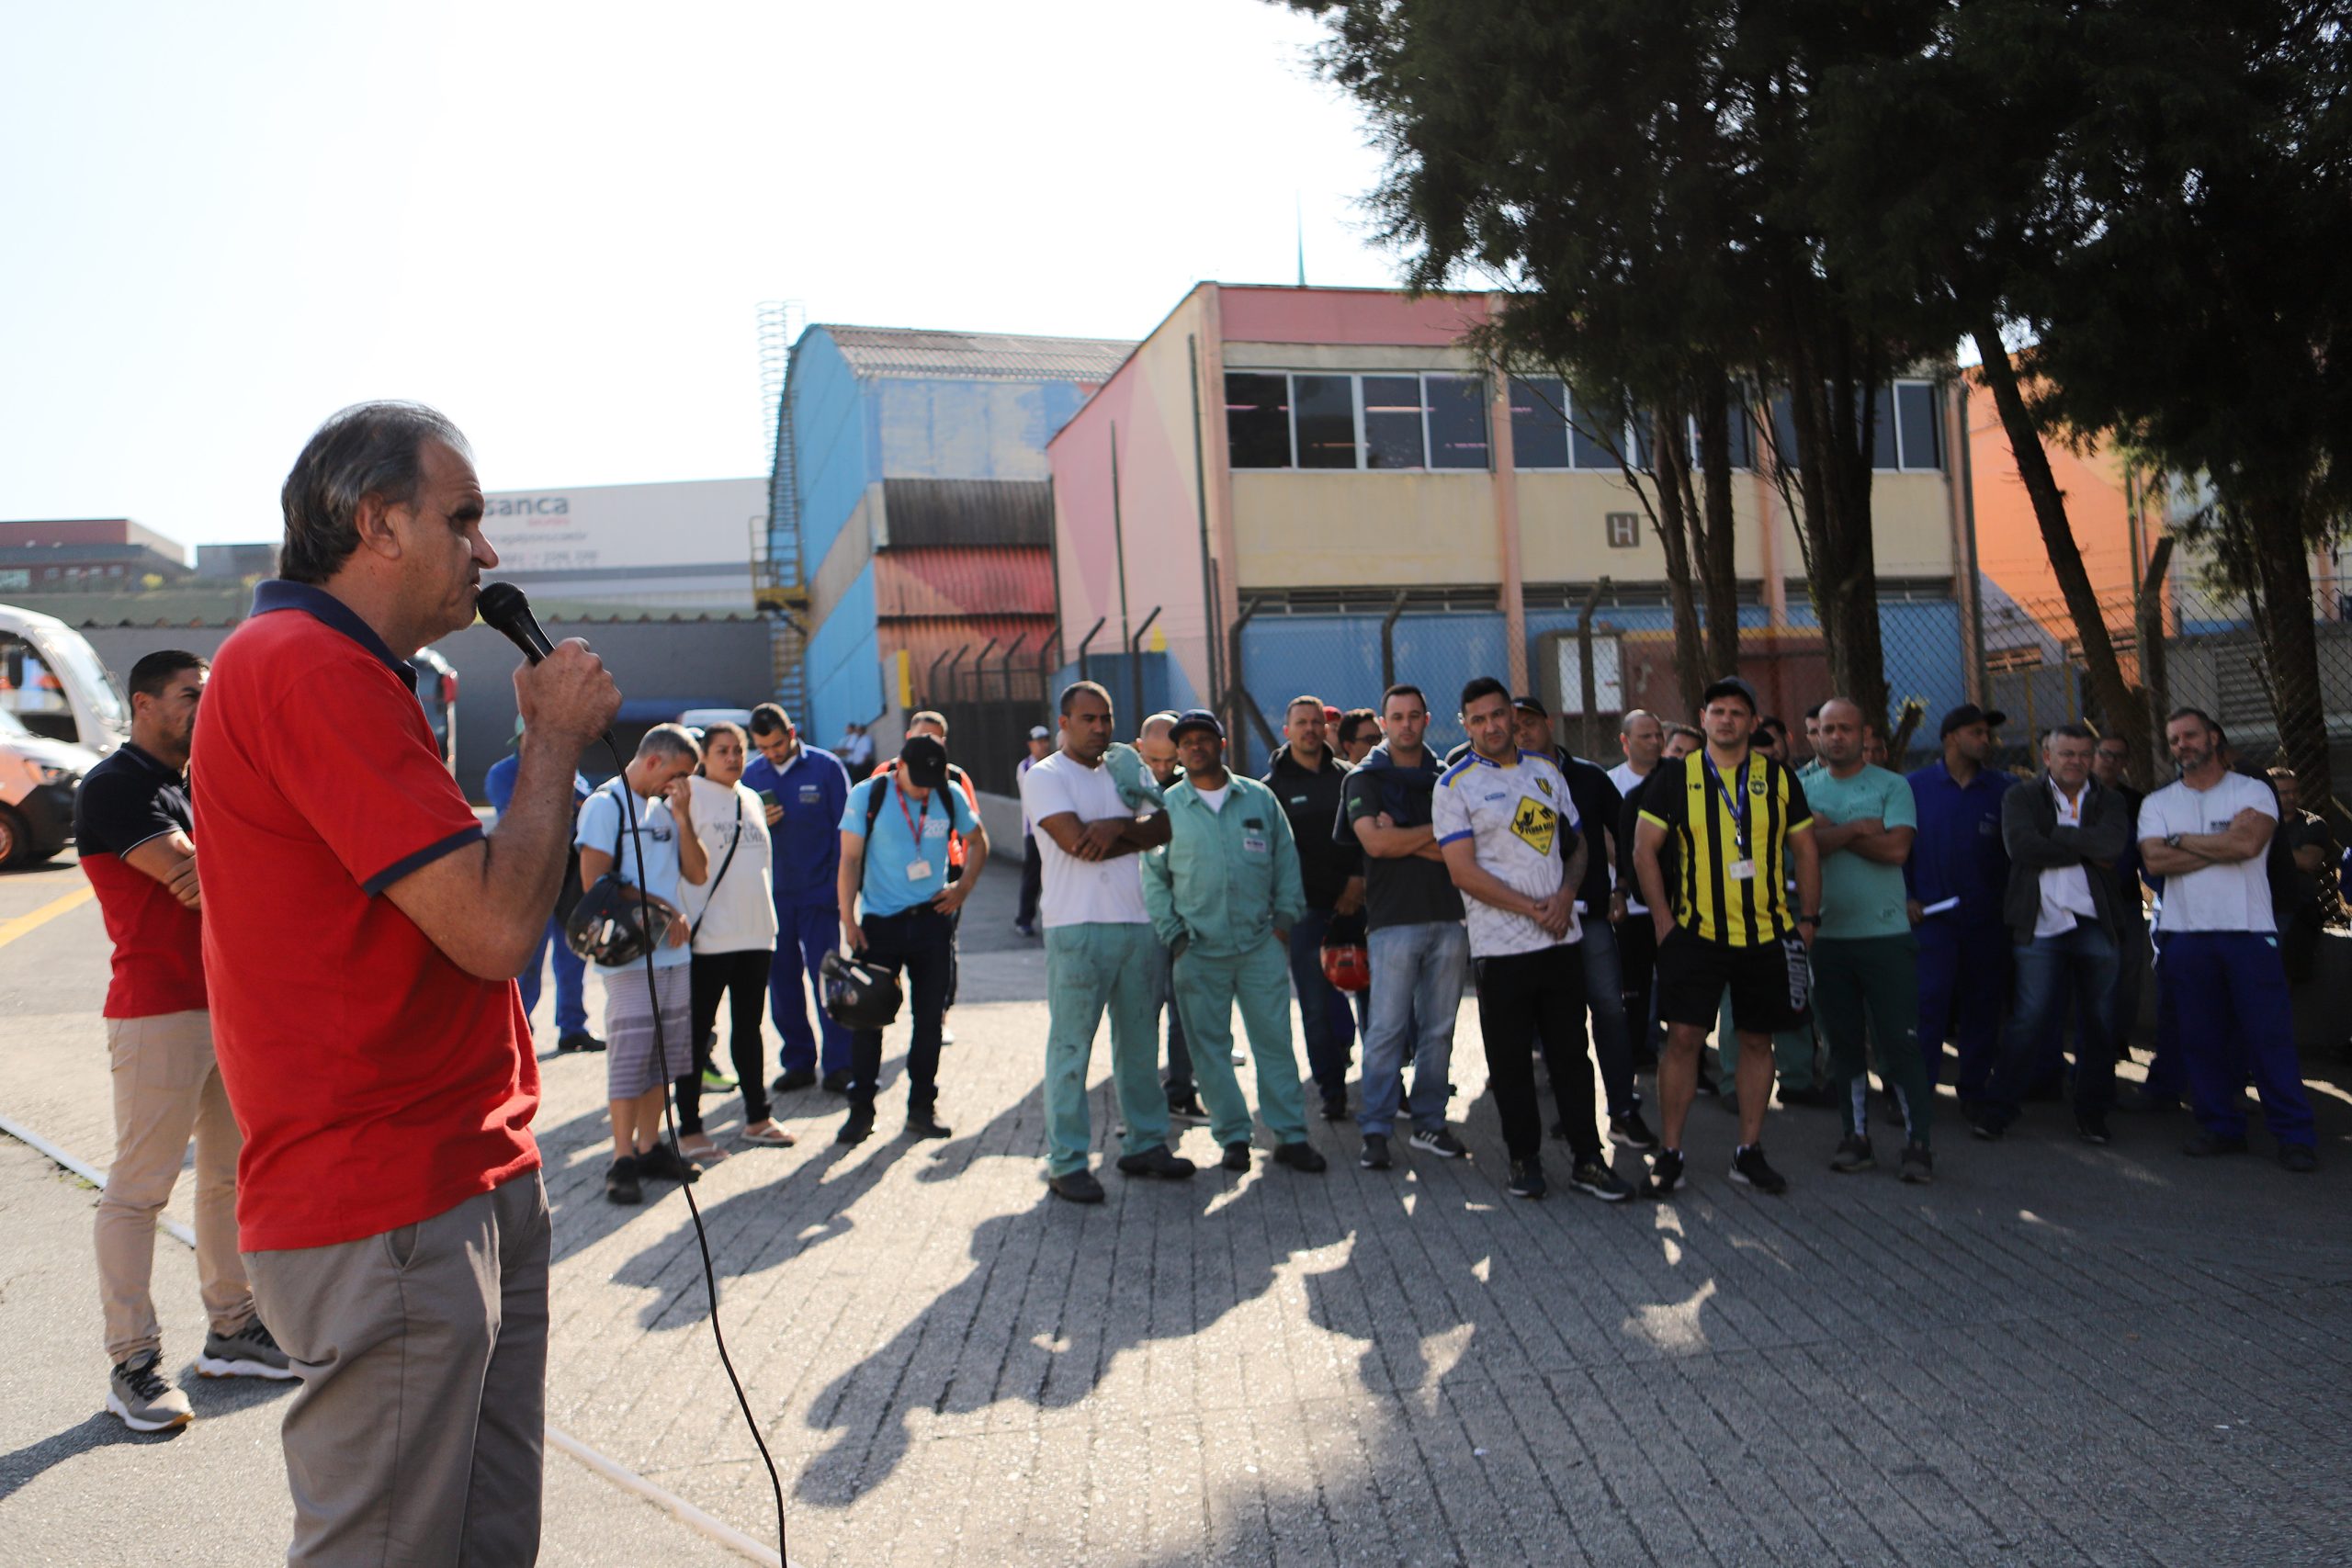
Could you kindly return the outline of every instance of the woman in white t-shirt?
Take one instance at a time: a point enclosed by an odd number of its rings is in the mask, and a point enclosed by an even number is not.
[[[763,798],[741,783],[748,745],[743,730],[723,720],[707,726],[701,773],[689,780],[695,829],[708,859],[710,873],[702,885],[689,888],[680,901],[692,926],[691,1011],[695,1060],[690,1071],[675,1080],[681,1153],[690,1159],[712,1162],[725,1156],[704,1132],[700,1101],[704,1088],[730,1088],[713,1065],[714,1030],[722,997],[729,999],[731,1060],[744,1100],[743,1143],[787,1147],[796,1140],[772,1120],[763,1061],[763,1010],[779,925],[774,905],[770,834]]]

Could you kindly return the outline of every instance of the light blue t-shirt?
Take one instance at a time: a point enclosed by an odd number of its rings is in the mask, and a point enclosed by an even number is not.
[[[1903,867],[1875,862],[1852,850],[1824,856],[1821,869],[1822,921],[1817,935],[1838,941],[1907,935],[1911,931],[1905,908],[1906,890]],[[1805,797],[1818,820],[1831,826],[1875,817],[1885,829],[1918,826],[1912,785],[1902,776],[1876,765],[1866,765],[1849,778],[1838,779],[1825,766],[1804,777]]]
[[[616,856],[612,874],[623,884],[637,886],[679,908],[681,872],[676,825],[666,801],[636,802],[637,830],[635,844],[629,842],[616,790],[626,784],[614,784],[596,790],[579,810],[574,845]],[[653,960],[656,969],[687,964],[693,956],[688,945],[670,946],[657,929]],[[641,851],[643,878],[639,877]]]
[[[868,796],[877,786],[888,790],[865,848],[863,890],[865,914],[893,916],[929,901],[945,888],[950,829],[969,835],[979,826],[967,800],[954,784],[932,791],[922,804],[899,793],[895,773],[881,779],[870,779],[851,789],[839,825],[843,832],[865,835]],[[909,819],[921,833],[920,850]]]

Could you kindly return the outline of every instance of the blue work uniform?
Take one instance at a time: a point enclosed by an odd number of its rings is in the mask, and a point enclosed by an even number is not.
[[[2010,867],[2001,831],[2002,798],[2017,781],[2006,773],[1984,769],[1963,789],[1939,760],[1908,775],[1918,816],[1913,852],[1905,866],[1907,897],[1927,910],[1918,929],[1919,1043],[1930,1089],[1940,1081],[1944,1043],[1949,1032],[1958,1050],[1956,1089],[1963,1103],[1983,1100],[1997,1053],[1998,1034],[2009,988],[2012,942],[2003,914]]]
[[[849,1072],[852,1065],[851,1037],[822,1010],[820,964],[840,942],[836,886],[840,857],[840,824],[850,789],[847,770],[831,753],[805,744],[781,772],[762,754],[747,763],[741,783],[755,793],[771,793],[784,815],[771,829],[774,896],[780,931],[769,978],[771,1015],[782,1038],[780,1066],[786,1072],[820,1069],[827,1076]],[[813,994],[818,1033],[811,1032],[809,1004]]]
[[[555,1020],[560,1037],[585,1033],[587,1025],[583,991],[585,962],[569,948],[560,922],[551,914],[530,961],[518,979],[519,995],[526,1015],[536,1010],[547,961],[552,952],[555,979]],[[519,764],[517,754],[510,751],[490,766],[484,780],[485,796],[495,813],[503,817],[510,805]],[[585,777],[575,771],[573,783],[575,813],[593,790]]]

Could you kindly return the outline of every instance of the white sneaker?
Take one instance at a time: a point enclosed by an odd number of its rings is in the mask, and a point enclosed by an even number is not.
[[[1237,1047],[1231,1053],[1231,1063],[1238,1067],[1247,1065],[1247,1055],[1244,1049]]]

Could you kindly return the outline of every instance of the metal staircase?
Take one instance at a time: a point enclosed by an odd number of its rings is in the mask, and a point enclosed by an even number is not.
[[[791,419],[785,404],[789,384],[789,355],[803,324],[803,310],[797,300],[763,303],[758,313],[762,389],[771,458],[768,514],[764,531],[756,531],[751,542],[755,605],[769,619],[772,675],[775,696],[797,726],[808,723],[805,669],[808,593],[802,572],[797,467]]]

